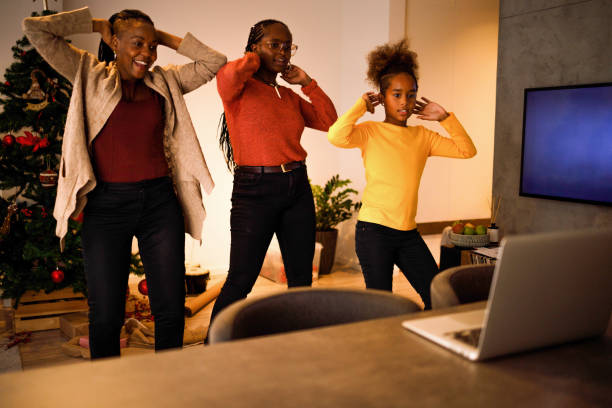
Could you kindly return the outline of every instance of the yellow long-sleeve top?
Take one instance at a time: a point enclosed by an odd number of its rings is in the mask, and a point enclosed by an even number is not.
[[[459,158],[470,158],[476,154],[476,149],[471,139],[453,113],[440,123],[452,138],[447,138],[422,126],[399,126],[383,122],[368,121],[356,125],[357,120],[366,112],[366,102],[360,97],[358,102],[329,128],[328,139],[334,145],[343,148],[360,148],[366,173],[366,186],[362,199],[362,206],[358,216],[359,220],[383,225],[392,228],[406,231],[416,228],[416,214],[419,184],[426,161],[429,156],[441,156]]]

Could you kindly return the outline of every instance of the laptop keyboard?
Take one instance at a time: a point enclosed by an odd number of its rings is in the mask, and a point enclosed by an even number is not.
[[[474,347],[477,348],[479,343],[479,339],[482,328],[477,328],[468,330],[463,330],[456,332],[450,333],[454,339],[458,340]]]

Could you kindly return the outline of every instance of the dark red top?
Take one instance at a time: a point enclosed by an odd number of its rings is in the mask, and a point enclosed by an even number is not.
[[[169,172],[168,167],[164,154],[163,140],[164,126],[161,97],[152,91],[152,97],[141,101],[135,101],[129,102],[122,99],[111,114],[105,125],[94,140],[93,145],[94,163],[97,179],[106,182],[133,182],[166,176]]]

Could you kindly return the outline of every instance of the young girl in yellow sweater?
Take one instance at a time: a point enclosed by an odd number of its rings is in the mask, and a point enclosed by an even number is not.
[[[342,148],[359,148],[362,153],[367,183],[364,191],[356,229],[356,250],[363,272],[367,288],[391,291],[393,267],[397,265],[421,297],[426,309],[431,309],[430,284],[438,269],[435,261],[416,228],[415,220],[420,180],[428,156],[440,156],[460,158],[470,158],[476,154],[476,147],[453,113],[449,113],[440,105],[424,97],[417,101],[418,88],[416,56],[402,39],[399,43],[380,46],[368,55],[369,69],[366,77],[381,93],[366,92],[352,108],[337,120],[329,129],[328,138],[331,143]],[[418,119],[439,122],[452,138],[447,138],[422,126],[407,126],[407,118],[416,113]],[[367,111],[373,113],[378,104],[384,105],[386,118],[383,122],[369,121],[355,124]]]

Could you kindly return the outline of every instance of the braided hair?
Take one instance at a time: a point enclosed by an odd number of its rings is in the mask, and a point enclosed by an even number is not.
[[[399,73],[406,73],[412,76],[418,89],[417,74],[418,65],[417,62],[417,54],[409,49],[407,41],[404,39],[396,43],[390,44],[390,43],[379,46],[369,53],[367,57],[368,63],[367,80],[380,91],[383,96],[389,85],[391,77]]]
[[[134,19],[143,21],[152,25],[154,24],[150,17],[141,11],[133,9],[125,9],[112,15],[109,19],[112,33],[115,34],[116,32],[115,24],[117,20],[126,21],[130,19]],[[98,61],[109,63],[115,60],[115,54],[111,47],[102,40],[100,42],[98,52]]]
[[[224,154],[225,160],[229,170],[233,173],[236,167],[233,155],[233,150],[230,139],[225,113],[224,111],[221,115],[218,127],[219,131],[219,142],[220,148]],[[258,22],[250,28],[250,30],[245,50],[246,53],[251,51],[251,46],[259,42],[264,35],[264,29],[268,26],[275,24],[281,24],[289,31],[288,25],[280,21],[272,19],[266,19]]]

